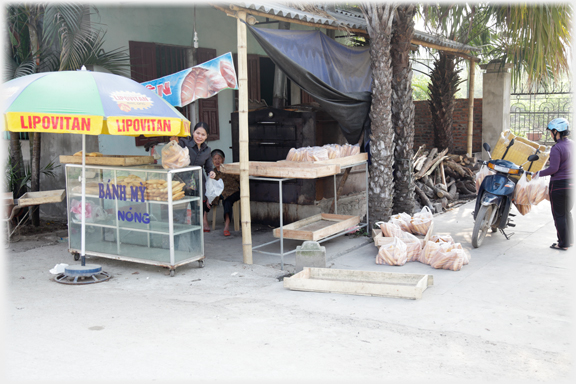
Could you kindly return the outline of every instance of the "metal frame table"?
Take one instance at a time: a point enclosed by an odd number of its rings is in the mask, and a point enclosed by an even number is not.
[[[289,180],[298,179],[296,178],[279,178],[267,177],[249,176],[250,180],[268,181],[279,182],[279,188],[280,232],[280,238],[257,246],[253,246],[252,249],[260,253],[272,255],[279,255],[281,258],[281,270],[284,270],[284,255],[287,255],[296,252],[296,249],[292,250],[288,252],[284,252],[283,219],[283,206],[282,183]],[[360,162],[340,167],[341,171],[345,169],[360,165],[365,164],[366,208],[366,223],[360,223],[354,228],[359,229],[364,227],[368,228],[369,219],[368,204],[368,162],[365,160]],[[262,251],[257,249],[278,242],[280,242],[280,253]],[[334,194],[334,213],[337,214],[337,199],[338,201],[336,179],[337,174],[333,174]],[[318,243],[324,242],[343,235],[349,232],[350,228],[319,240]]]

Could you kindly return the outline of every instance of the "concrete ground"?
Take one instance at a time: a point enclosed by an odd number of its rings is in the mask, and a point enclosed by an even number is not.
[[[508,241],[499,233],[488,235],[479,249],[471,249],[470,240],[473,225],[472,202],[435,217],[435,233],[449,234],[470,252],[471,262],[459,271],[438,270],[415,261],[400,267],[374,264],[377,250],[369,238],[344,236],[322,243],[327,249],[328,267],[340,269],[432,274],[435,282],[418,300],[293,291],[283,288],[282,276],[294,269],[294,253],[285,257],[285,271],[280,270],[280,257],[253,252],[253,265],[242,264],[241,232],[224,238],[221,225],[206,235],[206,260],[204,269],[194,263],[178,268],[173,278],[165,268],[101,258],[88,259],[113,276],[109,281],[79,287],[55,283],[49,270],[59,263],[76,264],[56,235],[10,243],[4,256],[5,290],[2,382],[79,381],[236,382],[422,382],[427,381],[478,382],[566,382],[573,374],[573,253],[549,249],[556,236],[548,202],[544,201],[525,216],[516,215],[515,235]],[[253,226],[253,245],[272,241],[271,228]],[[286,251],[302,243],[286,241]]]

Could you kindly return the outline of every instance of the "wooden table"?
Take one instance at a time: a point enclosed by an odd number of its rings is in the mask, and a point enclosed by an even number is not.
[[[359,229],[364,227],[368,228],[369,223],[368,208],[368,165],[366,152],[358,155],[318,162],[293,162],[289,161],[267,162],[249,162],[249,180],[278,182],[279,188],[279,204],[280,226],[273,231],[273,235],[279,239],[253,247],[255,251],[266,254],[281,256],[281,269],[284,270],[284,256],[296,252],[296,249],[284,253],[284,239],[303,240],[312,240],[320,243],[348,233],[351,228]],[[292,223],[285,226],[283,222],[283,200],[282,191],[283,182],[294,179],[314,179],[333,175],[334,185],[334,214],[321,214]],[[366,169],[366,222],[361,224],[359,216],[337,215],[337,193],[336,176],[344,169],[364,164]],[[239,163],[221,164],[221,173],[239,174]],[[280,242],[280,252],[276,253],[259,250],[260,248]]]

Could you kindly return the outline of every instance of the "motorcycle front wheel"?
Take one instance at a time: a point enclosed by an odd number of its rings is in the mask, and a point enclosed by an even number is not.
[[[492,213],[493,215],[494,205],[484,206],[482,204],[476,217],[475,223],[472,235],[472,244],[474,248],[478,248],[482,243],[489,229],[491,229]]]

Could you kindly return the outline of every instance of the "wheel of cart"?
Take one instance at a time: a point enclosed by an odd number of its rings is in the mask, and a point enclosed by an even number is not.
[[[199,269],[200,268],[204,268],[204,260],[202,259],[200,260],[198,260]]]
[[[170,269],[170,277],[174,277],[175,275],[175,270],[174,269]]]
[[[80,259],[80,254],[77,252],[73,252],[73,257],[75,261],[81,260]]]

